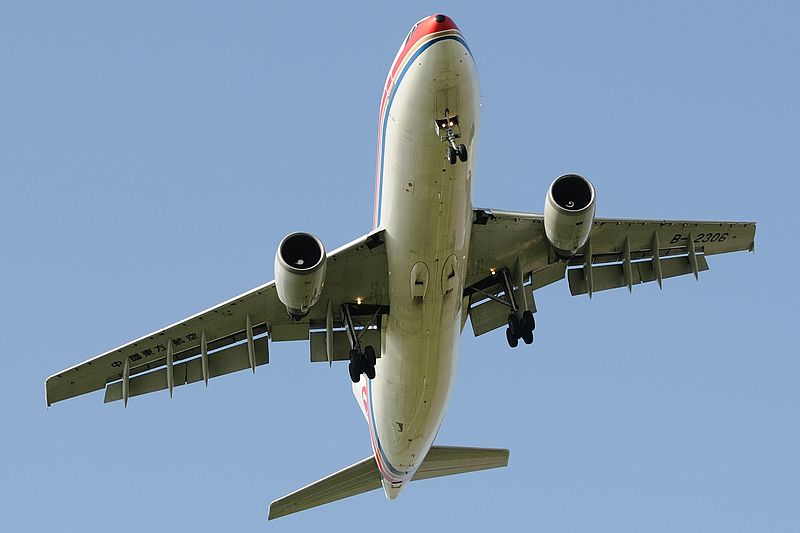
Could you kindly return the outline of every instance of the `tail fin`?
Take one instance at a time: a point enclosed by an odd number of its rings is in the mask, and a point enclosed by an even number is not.
[[[374,457],[370,457],[281,498],[272,502],[269,511],[269,520],[377,489],[381,487],[381,478]],[[509,450],[480,448],[437,446],[433,446],[413,478],[413,481],[508,466]]]

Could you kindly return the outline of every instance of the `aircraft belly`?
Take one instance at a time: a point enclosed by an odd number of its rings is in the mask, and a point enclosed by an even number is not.
[[[382,356],[380,368],[381,374],[373,380],[373,408],[376,414],[375,427],[387,462],[404,477],[411,475],[419,465],[430,447],[441,423],[449,394],[455,369],[459,329],[455,321],[446,330],[410,337],[402,333],[392,334],[387,331],[386,354]]]
[[[384,228],[389,268],[390,307],[383,353],[376,366],[377,377],[371,383],[375,436],[386,466],[395,479],[409,479],[427,453],[442,421],[453,378],[461,326],[462,296],[471,224],[471,170],[475,154],[479,100],[474,63],[461,44],[453,41],[434,44],[410,67],[394,97],[386,125],[381,224]],[[451,165],[446,158],[446,147],[435,131],[435,120],[444,116],[446,107],[451,115],[459,114],[463,142],[470,156],[467,162]],[[413,296],[414,284],[421,275],[424,279],[424,294]]]

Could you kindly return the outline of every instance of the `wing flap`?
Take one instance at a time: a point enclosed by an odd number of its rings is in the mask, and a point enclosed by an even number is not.
[[[592,267],[592,293],[627,286],[627,281],[625,277],[623,264],[612,264]],[[669,278],[693,273],[693,269],[688,256],[660,259],[662,278]],[[632,275],[631,284],[635,285],[656,280],[657,276],[651,260],[630,263]],[[588,286],[584,268],[573,268],[568,270],[568,281],[571,294],[575,296],[588,293]],[[709,269],[706,259],[702,256],[696,256],[698,271],[705,271]]]
[[[469,316],[473,331],[474,336],[479,336],[503,326],[507,323],[510,310],[507,306],[493,300],[489,299],[481,303],[469,308]]]
[[[208,366],[209,378],[213,378],[250,368],[250,361],[247,344],[240,344],[209,354],[208,359]],[[163,368],[131,377],[129,381],[129,396],[132,397],[168,389],[166,368]],[[203,380],[202,363],[200,357],[174,364],[173,371],[175,387],[197,382]],[[255,362],[256,366],[261,366],[269,363],[268,341],[266,337],[254,340]],[[117,381],[107,385],[104,402],[107,403],[123,399],[123,381]]]
[[[652,255],[653,241],[658,239],[661,257],[688,253],[690,238],[697,253],[710,255],[740,251],[752,251],[754,247],[756,224],[752,222],[641,220],[599,218],[594,221],[590,236],[594,263],[621,261],[627,240],[632,260],[643,259]],[[571,260],[570,264],[581,263],[583,255],[579,253]]]
[[[310,358],[311,362],[328,362],[326,341],[327,333],[324,331],[312,331],[310,334]],[[349,360],[349,354],[351,347],[346,331],[333,331],[333,361],[345,361]],[[379,329],[367,329],[362,332],[359,338],[362,345],[371,345],[378,348],[381,344],[381,337]],[[376,350],[376,356],[380,359],[380,350]]]
[[[476,295],[480,297],[480,294],[473,294],[469,309],[468,314],[472,327],[474,336],[479,336],[498,328],[507,325],[509,315],[511,311],[508,306],[493,299],[488,298],[481,301],[480,298],[475,298]],[[528,300],[529,308],[533,313],[536,313],[536,309],[532,286],[530,283],[524,286],[525,296]],[[499,290],[494,296],[502,294]],[[519,293],[514,296],[519,298]]]

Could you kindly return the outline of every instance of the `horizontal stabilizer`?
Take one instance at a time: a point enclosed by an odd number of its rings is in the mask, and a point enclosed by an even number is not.
[[[413,478],[414,481],[419,480],[490,469],[508,466],[509,449],[474,448],[465,447],[433,446]]]
[[[269,512],[269,520],[363,493],[378,489],[382,486],[381,477],[373,456],[357,463],[281,498],[272,502]],[[414,477],[413,481],[508,466],[509,449],[495,449],[433,446]]]
[[[363,493],[381,488],[381,478],[374,457],[371,456],[355,464],[272,502],[270,506],[268,519],[273,519]]]

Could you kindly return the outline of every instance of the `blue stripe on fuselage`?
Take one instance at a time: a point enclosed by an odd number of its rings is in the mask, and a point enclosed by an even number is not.
[[[374,437],[376,452],[380,454],[381,463],[388,469],[390,474],[398,477],[398,480],[402,482],[406,480],[407,472],[403,472],[394,467],[388,459],[381,445],[377,430],[377,426],[375,418],[372,393],[372,380],[368,380],[368,392],[370,416],[369,424],[371,425],[371,432]]]
[[[378,192],[378,196],[376,224],[380,227],[382,202],[384,167],[384,159],[386,135],[386,131],[388,123],[388,117],[393,100],[403,78],[410,67],[421,53],[434,44],[446,40],[454,40],[461,43],[466,49],[474,63],[474,59],[466,42],[460,35],[448,35],[433,39],[420,47],[407,62],[394,84],[385,108],[381,124],[381,141]]]

